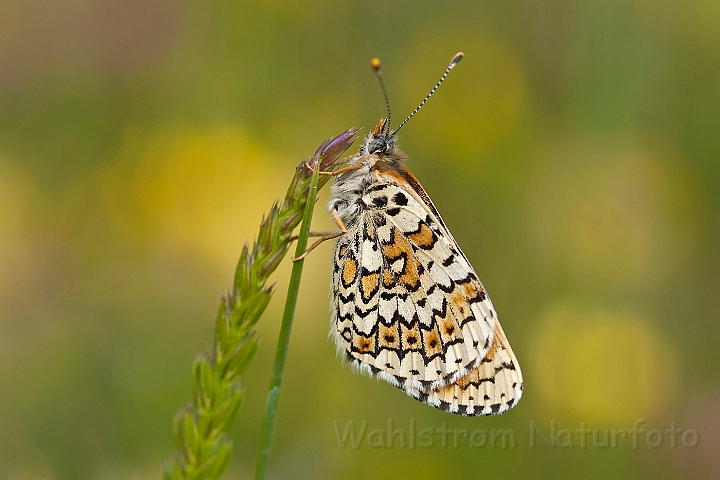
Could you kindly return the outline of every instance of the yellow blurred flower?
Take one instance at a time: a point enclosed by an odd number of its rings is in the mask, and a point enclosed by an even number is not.
[[[138,146],[136,142],[131,142],[123,155],[124,161],[106,177],[106,185],[109,213],[124,233],[138,241],[154,243],[164,248],[177,248],[194,250],[199,255],[209,257],[227,264],[235,264],[243,241],[253,235],[262,217],[274,200],[284,195],[288,182],[294,171],[291,167],[282,168],[278,159],[254,142],[239,128],[226,125],[210,131],[196,131],[180,127],[170,128],[155,135],[145,144]]]
[[[618,425],[662,411],[677,392],[679,383],[679,357],[673,346],[666,342],[650,320],[632,311],[621,311],[572,302],[560,302],[549,308],[541,321],[528,377],[528,387],[537,388],[546,408],[574,416],[580,421]]]

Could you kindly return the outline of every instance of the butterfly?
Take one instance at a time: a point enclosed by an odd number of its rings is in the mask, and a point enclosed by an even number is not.
[[[394,130],[390,130],[389,103],[377,60],[370,63],[378,74],[388,106],[388,117],[380,120],[361,146],[359,153],[349,158],[347,166],[334,172],[335,180],[327,208],[341,230],[321,239],[337,238],[333,256],[331,334],[341,355],[360,371],[385,380],[415,398],[441,410],[467,416],[487,415],[503,413],[518,403],[523,391],[522,375],[516,358],[501,327],[492,303],[472,267],[445,224],[433,203],[419,182],[404,166],[406,155],[396,147],[397,132],[423,105],[464,55],[457,53],[440,80],[417,108]]]

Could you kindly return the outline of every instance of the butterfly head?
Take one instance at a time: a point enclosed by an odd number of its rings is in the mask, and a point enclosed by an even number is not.
[[[364,154],[369,155],[375,154],[382,155],[392,153],[395,149],[396,134],[390,131],[386,131],[386,127],[388,123],[388,119],[381,119],[375,127],[373,131],[366,139],[363,145],[362,150]]]
[[[371,67],[375,72],[380,83],[385,98],[388,116],[380,120],[372,132],[365,140],[361,149],[361,155],[371,155],[392,156],[397,153],[395,144],[397,132],[406,124],[409,119],[413,117],[433,94],[442,83],[450,72],[464,56],[463,52],[459,52],[452,57],[450,63],[437,83],[430,91],[421,102],[405,119],[398,127],[393,130],[390,129],[390,104],[380,68],[380,60],[376,58],[371,60]]]

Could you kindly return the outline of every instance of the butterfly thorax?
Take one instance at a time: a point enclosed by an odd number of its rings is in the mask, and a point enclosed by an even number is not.
[[[396,136],[391,132],[385,132],[386,119],[381,119],[373,131],[364,139],[359,153],[352,158],[348,166],[363,165],[357,169],[348,171],[337,176],[334,184],[331,188],[332,197],[327,206],[328,213],[336,210],[344,225],[349,226],[353,224],[364,207],[362,197],[369,186],[378,181],[378,176],[380,172],[391,170],[399,172],[405,170],[403,164],[406,155],[395,146]]]

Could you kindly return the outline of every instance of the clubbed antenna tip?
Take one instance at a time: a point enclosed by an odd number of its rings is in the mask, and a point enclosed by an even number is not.
[[[464,52],[459,52],[455,54],[451,60],[450,64],[450,68],[454,67],[455,65],[461,61],[464,56]],[[379,64],[379,59],[378,62]]]
[[[390,128],[391,113],[389,98],[387,92],[383,79],[382,75],[382,71],[380,69],[381,63],[378,58],[373,58],[370,62],[371,67],[375,73],[380,83],[385,100],[386,104],[387,114],[387,120],[383,126],[383,132],[387,128],[388,132]]]

